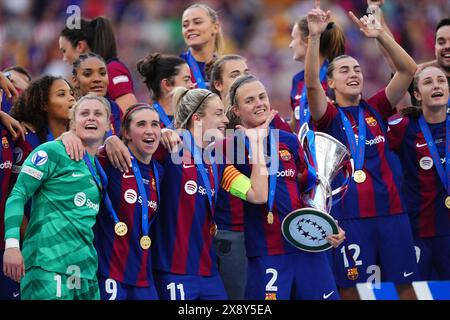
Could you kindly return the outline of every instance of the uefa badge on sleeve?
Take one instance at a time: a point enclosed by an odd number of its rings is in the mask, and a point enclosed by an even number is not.
[[[48,160],[48,156],[46,152],[42,150],[39,150],[32,156],[31,161],[34,165],[39,166],[41,166],[45,164]]]

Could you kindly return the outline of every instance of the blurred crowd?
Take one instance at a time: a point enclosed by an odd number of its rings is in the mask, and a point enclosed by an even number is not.
[[[111,19],[114,23],[120,58],[131,70],[135,83],[135,92],[139,101],[148,101],[148,93],[136,71],[136,61],[149,52],[164,52],[178,54],[186,50],[181,33],[181,15],[184,9],[194,2],[203,2],[218,11],[224,33],[226,46],[223,53],[237,53],[247,58],[250,68],[268,88],[272,103],[282,116],[289,117],[289,98],[292,76],[304,67],[292,59],[292,53],[289,49],[291,29],[295,20],[306,13],[314,5],[312,0],[206,0],[202,1],[162,0],[63,0],[59,1],[43,0],[0,0],[0,68],[15,65],[23,66],[34,76],[48,74],[69,76],[71,69],[62,59],[58,46],[58,36],[70,14],[66,9],[71,5],[80,6],[82,18],[91,18],[102,15]],[[434,30],[437,22],[450,13],[450,0],[386,0],[383,9],[388,24],[396,39],[417,62],[433,60]],[[343,26],[347,39],[347,52],[360,60],[365,76],[365,94],[369,95],[386,84],[390,76],[390,71],[375,43],[362,39],[362,35],[348,19],[347,11],[352,10],[358,17],[365,12],[367,5],[366,0],[322,0],[322,7],[331,10],[334,20]]]

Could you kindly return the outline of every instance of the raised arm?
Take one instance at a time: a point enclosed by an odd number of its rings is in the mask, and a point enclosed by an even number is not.
[[[381,26],[386,32],[388,35],[395,39],[390,29],[385,20],[383,12],[381,7],[384,3],[384,0],[367,0],[368,7],[367,12],[375,16],[376,19],[380,22]],[[392,73],[395,73],[396,71],[395,67],[391,59],[385,49],[377,43],[379,48],[382,53],[385,60],[391,70]]]
[[[316,121],[320,120],[326,112],[327,104],[327,98],[322,86],[319,75],[320,65],[320,38],[327,25],[330,20],[330,11],[324,12],[320,7],[320,1],[315,1],[316,5],[315,8],[310,11],[307,16],[309,32],[307,49],[305,61],[305,85],[307,89],[307,97],[312,119]]]
[[[380,23],[372,15],[364,16],[359,20],[352,12],[349,12],[350,17],[364,35],[369,38],[375,38],[378,42],[386,51],[394,66],[397,71],[386,88],[386,96],[394,109],[397,104],[407,91],[417,69],[417,65],[404,49],[382,28]]]

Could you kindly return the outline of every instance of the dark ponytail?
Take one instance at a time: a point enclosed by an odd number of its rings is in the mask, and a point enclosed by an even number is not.
[[[107,63],[112,59],[117,57],[117,48],[113,28],[111,23],[106,17],[98,17],[92,20],[82,19],[81,20],[80,28],[76,29],[70,29],[66,26],[61,32],[60,36],[66,38],[74,48],[81,41],[86,41],[90,51],[100,55]]]
[[[92,52],[99,54],[107,62],[117,57],[117,50],[116,41],[111,21],[104,17],[97,17],[90,22],[89,31],[92,31],[88,34],[92,35],[92,39],[87,42]]]
[[[344,32],[340,26],[334,22],[329,22],[326,28],[321,35],[320,40],[320,54],[326,58],[330,62],[335,58],[339,56],[344,55],[345,51],[345,36]],[[308,24],[306,16],[299,19],[296,23],[297,27],[300,32],[303,39],[306,39],[309,35],[309,31]]]

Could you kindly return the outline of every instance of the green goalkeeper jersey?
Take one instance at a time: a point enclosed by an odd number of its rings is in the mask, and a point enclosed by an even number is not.
[[[25,203],[31,196],[32,202],[30,218],[24,237],[22,252],[26,269],[33,267],[39,267],[45,270],[62,274],[73,275],[73,270],[79,270],[79,278],[96,279],[97,265],[97,256],[93,243],[93,229],[99,209],[101,198],[101,193],[84,161],[77,162],[70,159],[61,141],[55,141],[43,144],[34,150],[24,162],[16,184],[13,189],[7,201],[5,212],[5,239],[10,238],[20,239],[20,226],[22,221]],[[89,156],[90,162],[94,163],[94,158]]]

